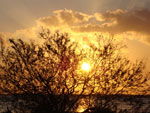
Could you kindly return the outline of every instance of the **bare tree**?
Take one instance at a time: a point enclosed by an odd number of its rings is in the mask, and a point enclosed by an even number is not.
[[[43,96],[44,102],[39,99],[35,101],[48,107],[40,109],[44,110],[51,112],[70,112],[76,109],[78,105],[79,99],[85,95],[89,95],[89,107],[95,105],[90,101],[93,101],[92,95],[97,95],[98,99],[97,104],[102,108],[107,108],[109,104],[107,101],[98,101],[105,95],[128,94],[135,94],[140,91],[142,95],[145,89],[144,88],[147,82],[146,76],[143,75],[144,63],[140,61],[134,64],[130,62],[127,58],[121,56],[120,51],[123,46],[120,46],[120,44],[116,44],[113,38],[105,39],[99,35],[98,38],[97,45],[92,45],[85,49],[79,49],[78,43],[72,42],[69,38],[68,33],[62,33],[56,32],[52,35],[48,29],[43,29],[43,31],[39,33],[39,37],[45,42],[39,45],[32,42],[25,42],[20,39],[16,40],[10,39],[11,48],[5,49],[2,42],[1,45],[1,51],[0,78],[0,91],[4,93],[11,94],[23,94],[38,95]],[[83,72],[78,68],[82,61],[88,61],[91,66],[91,70],[87,72]]]
[[[116,104],[113,104],[113,98],[118,95],[143,95],[145,94],[147,90],[148,82],[149,82],[146,75],[144,75],[145,62],[143,61],[136,61],[136,63],[133,63],[126,57],[121,54],[121,50],[126,46],[117,43],[114,37],[106,38],[100,35],[98,35],[98,37],[97,44],[92,44],[88,50],[88,54],[87,58],[90,59],[87,61],[91,62],[92,68],[88,75],[90,82],[88,82],[88,86],[89,85],[91,89],[89,93],[89,105],[88,110],[90,106],[93,107],[98,107],[98,109],[102,109],[107,108],[116,110],[117,108]],[[94,105],[92,100],[91,102],[91,94],[96,95],[94,100]]]
[[[69,38],[67,33],[62,33],[62,34],[57,32],[51,35],[49,30],[44,30],[40,33],[40,37],[46,41],[40,46],[33,43],[26,43],[20,39],[16,41],[12,39],[9,40],[11,44],[11,48],[4,51],[4,47],[1,45],[1,59],[2,57],[0,68],[1,76],[0,80],[1,84],[0,88],[2,92],[10,94],[21,94],[23,93],[32,95],[39,94],[46,95],[46,99],[48,103],[49,109],[52,112],[56,111],[65,112],[69,112],[74,108],[76,103],[82,94],[85,92],[87,80],[83,78],[81,80],[78,74],[77,67],[83,56],[78,52],[76,52],[77,44],[73,42],[71,42]]]

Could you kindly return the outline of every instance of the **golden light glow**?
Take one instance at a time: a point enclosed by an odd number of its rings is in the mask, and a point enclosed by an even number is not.
[[[91,70],[90,69],[90,65],[88,63],[84,62],[83,62],[82,66],[82,70],[87,71]]]
[[[81,106],[83,105],[80,105],[77,110],[77,112],[81,113],[85,111],[85,109]]]

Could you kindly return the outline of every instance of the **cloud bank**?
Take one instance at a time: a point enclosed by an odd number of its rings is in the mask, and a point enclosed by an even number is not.
[[[135,36],[139,39],[148,43],[150,42],[150,10],[146,9],[142,9],[126,10],[117,9],[112,11],[106,11],[102,13],[97,12],[93,14],[87,14],[70,10],[64,9],[66,10],[60,10],[54,11],[52,16],[46,17],[41,18],[37,20],[37,24],[41,26],[44,26],[52,28],[61,29],[62,29],[67,32],[68,31],[74,33],[96,33],[94,32],[103,33],[107,33],[111,34],[120,35],[124,34],[129,37],[135,39]],[[144,40],[143,38],[144,36]]]
[[[71,27],[69,28],[76,28],[78,31],[83,32],[92,32],[96,31],[103,32],[109,32],[120,33],[124,32],[131,31],[139,32],[149,34],[150,32],[150,10],[146,9],[142,9],[130,10],[130,11],[118,9],[117,10],[111,11],[107,11],[103,13],[96,13],[92,15],[85,14],[83,13],[77,12],[70,10],[62,10],[54,11],[53,13],[54,15],[52,16],[41,18],[38,20],[37,21],[38,24],[42,24],[48,26],[53,26],[57,27],[60,25],[67,25]]]
[[[111,34],[118,35],[129,38],[140,40],[142,41],[150,44],[150,10],[146,9],[123,10],[119,9],[106,11],[102,13],[98,12],[96,12],[93,14],[87,14],[80,12],[64,9],[66,10],[59,10],[53,11],[53,15],[46,17],[42,17],[37,20],[36,21],[36,26],[30,27],[32,28],[18,30],[14,33],[6,33],[4,34],[9,34],[8,36],[20,38],[24,37],[25,39],[29,37],[31,38],[29,39],[34,39],[36,36],[41,26],[47,27],[54,30],[59,30],[63,31],[68,32],[71,34],[75,34],[85,38],[89,36],[83,36],[83,34],[89,35],[91,33],[106,33]]]

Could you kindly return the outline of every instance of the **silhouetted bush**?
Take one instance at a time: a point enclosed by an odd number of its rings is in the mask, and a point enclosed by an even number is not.
[[[147,77],[143,75],[143,71],[145,67],[144,61],[138,61],[135,63],[131,63],[127,58],[122,56],[120,52],[123,46],[115,42],[114,38],[110,38],[106,39],[101,36],[97,36],[97,44],[89,45],[89,47],[85,49],[80,46],[77,42],[72,42],[69,37],[67,33],[56,32],[52,35],[48,29],[43,29],[43,31],[39,33],[40,39],[45,41],[39,45],[32,42],[25,42],[20,39],[16,40],[12,39],[9,39],[11,47],[5,48],[1,40],[0,53],[0,92],[7,94],[27,94],[35,96],[41,94],[41,97],[34,100],[39,105],[32,111],[38,113],[51,112],[72,112],[78,107],[78,102],[83,95],[89,96],[89,102],[86,103],[90,106],[93,106],[93,104],[90,97],[93,95],[97,95],[96,103],[94,112],[98,112],[102,110],[97,108],[96,104],[100,106],[99,108],[104,108],[103,111],[107,111],[108,106],[108,102],[112,100],[111,96],[107,101],[103,102],[104,95],[128,94],[133,93],[140,93],[141,94],[146,91],[145,86],[147,83]],[[91,65],[92,69],[88,72],[84,72],[80,69],[80,65],[87,60]]]

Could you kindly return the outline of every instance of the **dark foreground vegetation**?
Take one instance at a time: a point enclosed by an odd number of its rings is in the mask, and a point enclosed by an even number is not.
[[[100,35],[97,35],[97,44],[90,44],[88,48],[84,48],[76,42],[72,42],[68,34],[66,33],[55,32],[54,34],[51,34],[49,29],[44,29],[38,35],[40,39],[43,43],[39,44],[32,42],[26,42],[20,39],[16,40],[12,39],[9,39],[10,45],[7,49],[3,43],[3,40],[1,40],[0,51],[0,92],[4,94],[15,95],[19,94],[23,94],[30,95],[30,99],[36,104],[31,113],[57,113],[55,112],[65,113],[76,112],[83,95],[87,95],[86,105],[88,106],[84,112],[105,113],[112,113],[116,111],[115,106],[111,102],[113,97],[105,98],[105,96],[110,95],[135,94],[143,95],[147,94],[148,88],[148,80],[146,75],[142,75],[146,64],[142,61],[138,61],[134,64],[120,53],[121,49],[124,47],[116,42],[113,37],[109,38],[105,38]],[[84,62],[88,62],[91,66],[91,70],[87,71],[81,70],[81,64]],[[93,101],[92,95],[97,95]]]
[[[89,100],[95,100],[91,102],[92,106],[88,106],[89,96],[87,95],[85,95],[81,97],[78,103],[79,104],[77,109],[74,111],[73,112],[93,113],[94,112],[107,113],[111,112],[116,113],[149,113],[150,111],[150,96],[132,95],[114,95],[104,96],[100,98],[98,101],[96,95],[92,95],[92,99]],[[33,95],[21,94],[17,95],[1,95],[0,98],[0,106],[3,104],[6,106],[0,107],[0,113],[4,112],[21,113],[35,113],[33,112],[39,113],[43,113],[52,112],[49,106],[50,105],[45,102],[44,104],[44,99],[43,101],[41,95]],[[101,106],[97,105],[97,101],[102,102],[102,98],[106,100],[108,100],[110,101],[106,103],[109,104],[109,107],[99,107]],[[71,98],[76,98],[74,97],[78,95],[73,95],[75,96]],[[111,102],[110,100],[111,97]],[[37,101],[38,99],[38,103]],[[4,110],[1,110],[2,109]]]

